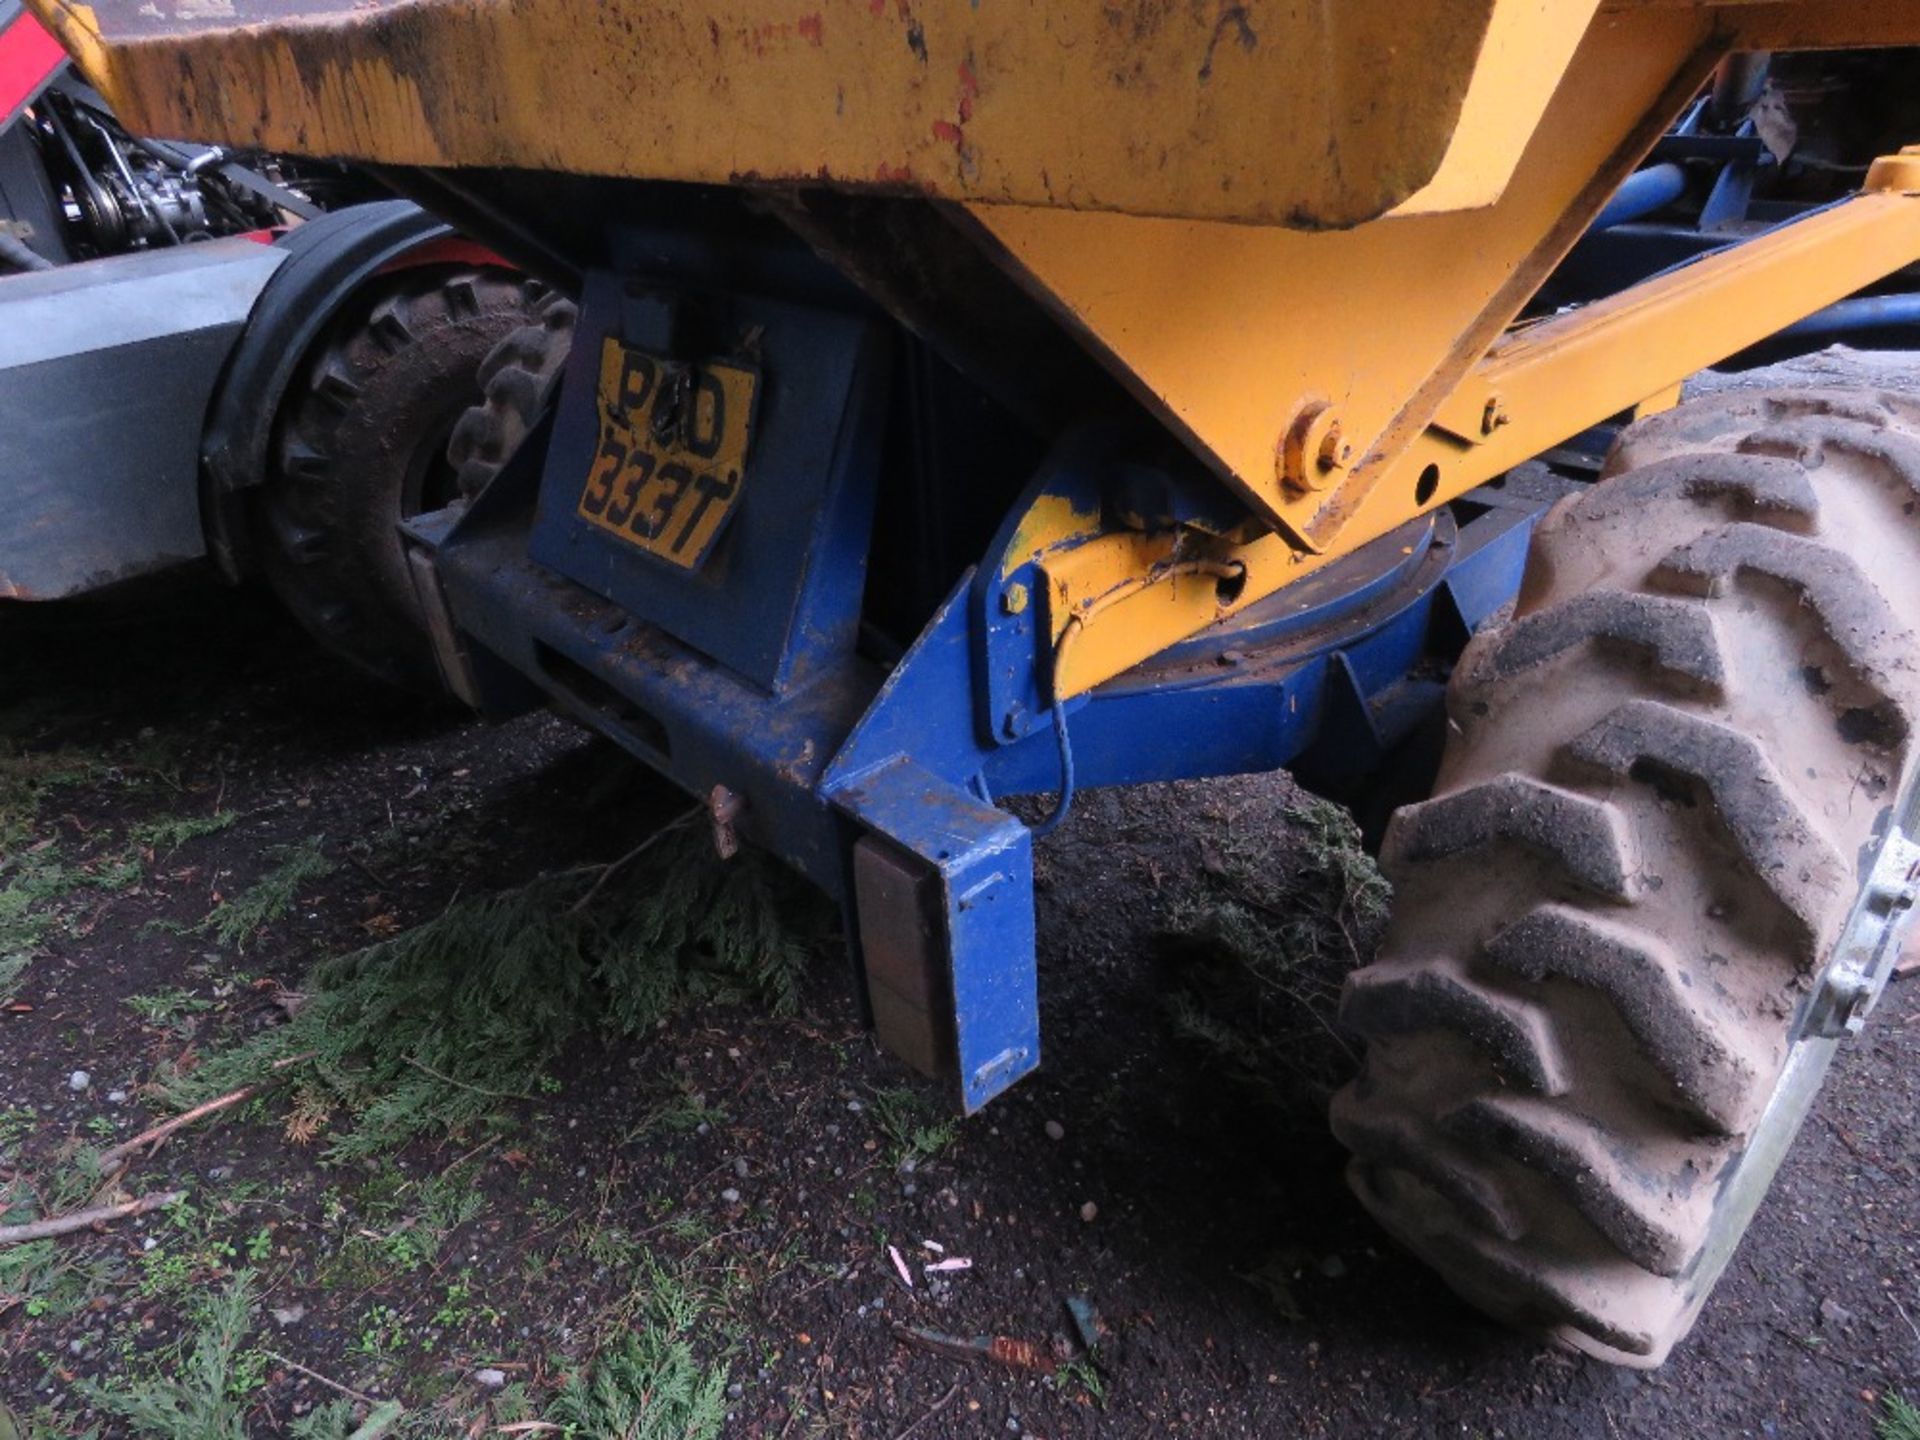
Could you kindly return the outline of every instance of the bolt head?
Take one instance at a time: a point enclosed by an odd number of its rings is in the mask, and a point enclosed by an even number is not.
[[[1338,416],[1331,404],[1316,400],[1304,406],[1283,433],[1276,449],[1276,469],[1283,489],[1296,496],[1326,488],[1352,459],[1353,447],[1344,435]]]
[[[1346,468],[1352,462],[1353,446],[1345,436],[1338,421],[1334,421],[1321,441],[1317,457],[1317,464],[1324,473]]]

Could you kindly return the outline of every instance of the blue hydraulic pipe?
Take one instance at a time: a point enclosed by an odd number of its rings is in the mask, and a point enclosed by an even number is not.
[[[1593,231],[1600,231],[1645,217],[1680,199],[1686,190],[1686,173],[1680,165],[1668,163],[1649,167],[1633,174],[1620,186],[1591,226]]]
[[[1781,332],[1779,337],[1797,339],[1820,338],[1864,331],[1920,326],[1920,294],[1909,293],[1844,300],[1815,313]]]

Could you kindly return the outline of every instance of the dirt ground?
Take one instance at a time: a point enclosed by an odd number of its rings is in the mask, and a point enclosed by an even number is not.
[[[294,1112],[282,1086],[196,1124],[111,1178],[87,1158],[173,1113],[159,1094],[166,1077],[285,1021],[310,965],[443,915],[455,901],[623,855],[682,805],[565,723],[538,715],[495,728],[395,698],[320,655],[260,597],[187,584],[104,608],[0,613],[0,781],[14,785],[12,834],[1,792],[0,953],[27,957],[0,997],[0,1221],[176,1189],[182,1203],[0,1256],[0,1391],[24,1435],[228,1434],[209,1419],[132,1419],[109,1398],[192,1381],[206,1355],[211,1303],[251,1276],[214,1389],[250,1435],[347,1433],[379,1401],[400,1401],[399,1435],[681,1433],[582,1418],[581,1379],[608,1375],[622,1335],[685,1342],[641,1371],[706,1389],[729,1437],[1105,1436],[1870,1437],[1889,1393],[1920,1393],[1920,982],[1896,986],[1867,1035],[1849,1050],[1699,1329],[1660,1372],[1617,1371],[1484,1323],[1384,1238],[1348,1197],[1318,1111],[1350,1061],[1333,1026],[1328,956],[1263,1013],[1280,1059],[1263,1094],[1232,1082],[1167,1001],[1197,962],[1166,938],[1218,880],[1223,835],[1286,864],[1295,794],[1285,776],[1089,796],[1038,855],[1044,1069],[981,1117],[949,1128],[861,1031],[830,945],[790,1019],[729,1002],[684,1007],[640,1041],[594,1036],[568,1046],[531,1091],[485,1096],[486,1119],[376,1156],[330,1159],[328,1120]],[[955,1358],[899,1339],[898,1326],[1034,1342],[1037,1369]],[[1089,1354],[1066,1305],[1073,1297],[1097,1311]],[[1330,962],[1363,959],[1364,926]]]

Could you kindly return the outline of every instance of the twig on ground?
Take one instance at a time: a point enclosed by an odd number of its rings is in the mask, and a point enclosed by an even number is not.
[[[1895,1295],[1889,1297],[1897,1311],[1913,1333],[1917,1342],[1920,1342],[1920,1328]]]
[[[261,1090],[266,1082],[256,1082],[230,1092],[149,1129],[100,1153],[98,1162],[103,1171],[124,1165],[135,1152],[164,1140],[182,1128],[251,1098]],[[307,1052],[274,1062],[270,1070],[277,1072],[312,1058],[315,1052]]]
[[[293,1371],[313,1380],[342,1395],[370,1407],[377,1407],[382,1403],[377,1399],[342,1384],[289,1358],[269,1350],[261,1350],[261,1354]]]
[[[406,1057],[406,1063],[443,1082],[464,1090],[490,1098],[530,1101],[537,1101],[537,1097],[520,1092],[503,1092],[477,1086],[461,1081],[434,1068],[414,1057]]]
[[[73,1212],[64,1215],[16,1225],[0,1226],[0,1248],[58,1236],[89,1228],[110,1221],[147,1213],[183,1198],[184,1191],[165,1191],[152,1193],[130,1201]]]
[[[960,1382],[955,1382],[943,1396],[937,1400],[919,1417],[895,1435],[894,1440],[907,1440],[949,1405],[959,1394],[961,1387]]]
[[[1822,1116],[1826,1126],[1854,1157],[1863,1161],[1869,1159],[1862,1152],[1854,1137],[1840,1125],[1829,1117]]]
[[[383,891],[390,892],[394,889],[391,882],[363,860],[349,851],[346,856],[350,863],[360,870]]]
[[[703,807],[696,805],[675,819],[662,826],[634,848],[601,868],[599,876],[588,889],[565,913],[570,916],[576,915],[586,909],[613,875],[668,835],[690,824],[703,813]]]
[[[386,1440],[393,1428],[405,1415],[405,1408],[399,1401],[388,1400],[375,1407],[358,1429],[349,1436],[347,1440]]]

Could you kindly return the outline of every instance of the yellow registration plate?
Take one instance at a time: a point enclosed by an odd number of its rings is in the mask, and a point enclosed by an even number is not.
[[[579,516],[656,556],[687,569],[698,568],[718,538],[741,494],[758,378],[755,370],[725,363],[675,364],[609,337],[603,342],[598,389],[599,443],[577,506]]]

